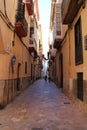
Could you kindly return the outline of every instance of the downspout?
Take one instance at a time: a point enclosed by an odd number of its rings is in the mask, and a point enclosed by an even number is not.
[[[71,57],[70,59],[71,53],[71,48],[70,43],[71,45],[70,40],[70,30],[68,31],[68,35],[69,47],[69,65],[68,63],[69,67],[68,65],[68,72],[70,78],[70,74],[71,64]]]

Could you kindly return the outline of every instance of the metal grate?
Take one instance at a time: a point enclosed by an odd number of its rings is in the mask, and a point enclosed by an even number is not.
[[[83,63],[83,55],[82,42],[82,36],[81,23],[81,17],[80,17],[77,22],[75,26],[75,64],[78,65]]]
[[[33,128],[30,130],[43,130],[43,128]]]
[[[64,104],[70,104],[70,102],[64,102]]]

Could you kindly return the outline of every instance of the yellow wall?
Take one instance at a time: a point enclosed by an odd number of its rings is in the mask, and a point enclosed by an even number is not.
[[[14,32],[10,30],[6,24],[1,18],[0,16],[0,80],[11,79],[12,77],[12,72],[11,59],[14,54],[16,57],[16,62],[14,66],[15,71],[13,75],[14,78],[17,78],[17,69],[18,63],[21,63],[20,71],[20,75],[21,77],[25,77],[30,76],[30,71],[31,57],[27,49],[28,48],[25,48],[29,46],[29,26],[28,28],[28,35],[24,38],[22,38],[22,40],[26,46],[26,47],[23,45],[23,44],[20,40],[16,33],[15,34],[15,39],[14,36]],[[15,28],[15,17],[17,6],[17,0],[13,0],[9,2],[9,0],[6,0],[6,9],[7,15],[10,20],[10,21],[13,25]],[[30,23],[30,21],[29,16],[27,12],[27,9],[24,10],[26,10],[25,12],[25,16],[28,23],[28,27]],[[0,2],[0,6],[1,10],[3,13],[4,15],[4,1],[2,0]],[[28,67],[28,71],[26,75],[25,72],[25,62],[27,62]],[[14,41],[14,46],[12,46],[12,42]],[[8,48],[8,51],[5,50]]]
[[[64,41],[65,41],[62,45],[61,49],[58,53],[56,59],[57,57],[56,66],[58,67],[57,70],[58,81],[58,85],[60,85],[60,66],[59,57],[62,52],[63,58],[63,89],[66,94],[71,97],[73,98],[71,99],[75,99],[74,101],[79,105],[77,106],[83,107],[81,108],[85,110],[86,112],[87,110],[87,105],[83,104],[86,103],[87,103],[87,50],[85,50],[84,43],[84,36],[87,35],[87,16],[86,18],[87,14],[87,1],[86,4],[85,8],[81,8],[79,11],[78,15],[75,18],[72,24],[67,33],[66,37]],[[75,25],[77,22],[80,16],[81,18],[82,35],[82,40],[83,56],[83,64],[75,65],[75,42],[74,29]],[[77,97],[77,73],[79,72],[83,72],[83,102],[80,101]]]
[[[82,9],[74,21],[71,28],[69,30],[66,37],[65,42],[63,45],[61,52],[63,55],[63,63],[64,75],[64,79],[68,77],[67,76],[70,78],[76,79],[77,77],[77,72],[82,72],[83,70],[84,74],[84,78],[85,76],[87,77],[86,69],[87,63],[86,56],[87,58],[87,52],[84,48],[84,36],[87,35],[87,25],[86,20],[87,22],[86,18],[87,19],[85,16],[87,15],[87,7],[86,5],[85,9]],[[74,28],[75,24],[80,16],[81,16],[82,26],[82,36],[83,52],[83,64],[77,65],[76,67],[75,62],[75,41],[74,32]]]
[[[28,13],[26,5],[25,6],[25,18],[28,23],[28,31],[27,36],[22,38],[18,37],[18,36],[14,30],[15,30],[15,21],[16,23],[15,17],[17,9],[17,6],[18,0],[5,0],[6,4],[6,13],[8,17],[9,18],[6,18],[4,8],[4,1],[2,0],[0,0],[0,11],[2,12],[3,20],[0,15],[0,106],[4,106],[15,98],[16,95],[18,95],[18,92],[28,87],[31,82],[31,64],[35,64],[34,63],[33,57],[30,54],[28,50],[29,45],[30,23],[30,17]],[[12,66],[12,60],[11,60],[14,55],[16,57],[16,61],[14,65]],[[27,73],[25,73],[25,62],[27,62]],[[11,23],[13,26],[12,28],[9,24],[9,27],[6,25]],[[33,72],[35,70],[32,70],[33,75],[35,76]],[[14,68],[14,71],[12,71],[12,67]],[[6,19],[10,18],[9,19],[9,20]],[[19,67],[17,66],[20,65]]]

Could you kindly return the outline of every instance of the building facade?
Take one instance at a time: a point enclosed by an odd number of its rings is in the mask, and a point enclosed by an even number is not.
[[[0,3],[0,107],[3,106],[4,106],[14,99],[16,95],[17,95],[23,90],[27,87],[28,87],[31,82],[32,76],[31,67],[34,61],[34,58],[38,59],[37,58],[37,47],[36,49],[36,54],[34,51],[32,56],[29,48],[31,48],[30,44],[31,40],[30,42],[31,35],[30,37],[31,32],[32,28],[31,30],[32,25],[31,20],[34,15],[34,2],[31,0],[15,0],[11,1],[7,0],[1,0]],[[35,40],[33,41],[32,42],[33,46],[33,50],[35,48],[34,43],[35,42],[35,44],[38,44]],[[34,25],[35,23],[37,19],[34,18]],[[35,29],[36,28],[33,28],[33,33]]]
[[[61,51],[62,56],[63,60],[63,67],[65,73],[67,68],[67,74],[64,73],[63,80],[65,81],[62,83],[66,84],[64,90],[67,95],[72,98],[75,103],[76,103],[82,108],[86,111],[87,111],[87,90],[87,86],[86,84],[87,80],[86,75],[87,77],[86,68],[86,63],[87,65],[86,58],[86,46],[87,42],[86,38],[87,34],[87,29],[86,31],[87,26],[85,17],[87,14],[87,1],[83,0],[84,1],[75,1],[73,4],[72,0],[70,2],[68,1],[62,3],[62,23],[68,25],[68,29],[65,37],[63,41],[64,42]],[[67,12],[65,16],[65,3],[67,7],[66,13]],[[64,51],[66,48],[67,52],[67,53]],[[67,66],[65,68],[65,64],[66,62]],[[70,4],[67,6],[68,2]],[[72,9],[70,13],[70,11],[71,7]],[[66,57],[65,55],[66,53]]]
[[[87,64],[86,59],[87,51],[86,53],[87,37],[87,26],[86,22],[87,8],[87,1],[85,0],[82,1],[78,0],[75,1],[71,0],[63,0],[61,4],[61,13],[62,35],[60,42],[58,37],[53,44],[55,49],[57,49],[56,62],[56,68],[57,82],[58,86],[63,88],[64,93],[68,96],[82,109],[87,112],[87,73],[86,68]]]

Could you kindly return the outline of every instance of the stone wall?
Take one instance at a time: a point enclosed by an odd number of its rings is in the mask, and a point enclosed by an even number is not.
[[[22,77],[24,78],[17,79],[5,80],[1,80],[0,83],[0,106],[1,108],[5,106],[13,100],[14,100],[16,96],[20,94],[22,91],[28,87],[29,87],[29,86],[31,83],[30,77]]]

